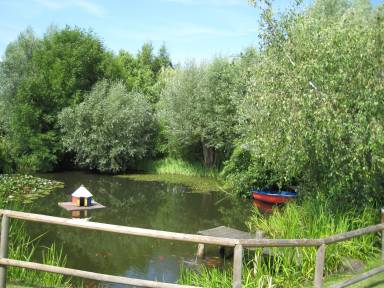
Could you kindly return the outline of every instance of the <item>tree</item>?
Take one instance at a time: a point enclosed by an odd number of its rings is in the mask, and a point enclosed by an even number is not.
[[[366,0],[349,4],[344,1],[317,1],[313,6],[303,12],[291,13],[292,17],[283,17],[274,21],[267,17],[269,27],[275,24],[276,29],[265,30],[270,41],[265,42],[255,59],[256,64],[251,66],[252,74],[245,99],[239,110],[243,125],[244,136],[242,144],[250,149],[255,156],[261,159],[274,174],[274,178],[277,183],[286,183],[294,180],[299,182],[301,195],[315,191],[337,203],[342,202],[357,206],[360,202],[371,203],[383,200],[383,187],[382,176],[384,172],[383,159],[383,130],[384,85],[382,68],[383,64],[383,7],[378,7],[375,12]]]
[[[29,29],[21,34],[16,42],[9,44],[1,66],[0,83],[6,83],[2,98],[9,112],[9,138],[12,144],[14,159],[19,170],[36,170],[43,171],[52,170],[62,157],[62,147],[57,127],[57,115],[63,108],[81,102],[84,92],[89,90],[97,80],[104,77],[103,64],[105,53],[102,43],[90,32],[86,32],[77,28],[67,27],[61,30],[51,28],[42,40],[37,39]]]
[[[122,76],[129,90],[136,91],[145,95],[150,103],[154,104],[158,102],[159,98],[159,92],[156,85],[162,70],[172,67],[172,64],[166,48],[164,45],[159,49],[158,55],[154,55],[152,43],[145,43],[135,56],[123,50],[120,51],[118,55],[118,61],[120,64],[122,71]]]
[[[76,162],[81,166],[94,170],[105,172],[116,172],[123,171],[131,167],[137,160],[141,159],[148,154],[152,144],[153,126],[153,118],[149,104],[143,95],[136,92],[128,92],[125,86],[122,82],[109,82],[104,80],[99,82],[95,85],[90,93],[86,94],[84,102],[81,103],[72,108],[68,107],[61,112],[59,116],[59,122],[63,135],[63,143],[67,150],[75,153]]]
[[[237,67],[226,60],[221,58],[216,58],[211,64],[198,66],[193,63],[188,64],[185,68],[180,68],[166,80],[166,83],[161,95],[159,106],[160,112],[159,111],[160,120],[163,125],[169,141],[169,153],[183,155],[183,148],[194,147],[198,146],[201,149],[199,155],[207,166],[213,166],[220,163],[221,157],[228,155],[232,148],[233,141],[236,136],[235,125],[236,127],[236,114],[235,99],[239,96],[237,82],[236,71]]]

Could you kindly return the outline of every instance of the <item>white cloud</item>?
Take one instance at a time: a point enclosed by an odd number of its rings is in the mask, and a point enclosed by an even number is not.
[[[105,11],[104,8],[97,4],[89,0],[68,0],[64,1],[56,0],[36,0],[34,1],[46,8],[53,10],[60,10],[77,8],[82,10],[87,13],[98,17],[101,17],[105,15]]]

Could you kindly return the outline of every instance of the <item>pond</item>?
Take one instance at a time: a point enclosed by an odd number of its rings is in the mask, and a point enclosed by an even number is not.
[[[249,202],[234,201],[224,197],[223,193],[214,192],[204,193],[193,192],[182,185],[157,182],[144,182],[103,175],[88,174],[83,172],[66,172],[38,175],[46,178],[64,182],[65,187],[44,198],[39,199],[29,208],[29,212],[71,218],[71,214],[58,206],[58,202],[70,201],[70,194],[82,184],[86,186],[94,195],[95,200],[106,206],[106,208],[87,212],[90,221],[177,232],[194,233],[201,230],[223,225],[246,230],[244,223],[249,213],[250,207]],[[67,267],[108,274],[168,282],[176,282],[179,276],[180,266],[195,259],[196,248],[195,244],[124,235],[37,223],[26,222],[26,226],[32,237],[45,233],[39,244],[43,246],[54,242],[63,246],[63,250],[67,257]],[[217,247],[211,246],[207,252],[213,256],[217,256]],[[111,284],[105,287],[128,287],[123,285]]]

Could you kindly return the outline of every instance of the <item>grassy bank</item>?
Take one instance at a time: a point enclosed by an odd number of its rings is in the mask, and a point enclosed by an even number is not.
[[[259,229],[264,231],[268,237],[284,239],[295,238],[319,238],[359,228],[378,223],[379,216],[378,212],[370,209],[358,212],[354,211],[341,214],[335,213],[329,209],[327,203],[314,205],[310,202],[305,202],[301,205],[292,204],[281,210],[275,210],[271,216],[266,217],[255,211],[248,224],[251,230]],[[243,273],[243,287],[304,287],[313,280],[316,249],[311,247],[304,248],[270,248],[271,257],[261,256],[261,249],[255,249],[250,257],[245,258],[246,263]],[[334,275],[348,269],[346,262],[350,260],[366,263],[378,258],[378,250],[379,238],[377,234],[370,234],[335,244],[327,246],[325,266],[325,276]],[[191,284],[206,287],[231,287],[231,271],[224,271],[217,269],[205,270],[200,273],[189,271],[184,271],[180,280],[182,284]]]
[[[180,159],[168,158],[157,160],[144,162],[139,165],[139,169],[153,174],[158,174],[162,175],[166,174],[175,175],[194,176],[199,177],[207,177],[216,178],[218,174],[218,170],[214,168],[209,168],[205,167],[202,163],[194,162],[188,162],[184,160]]]
[[[132,174],[118,175],[117,177],[129,179],[135,181],[162,182],[173,184],[181,184],[187,187],[193,191],[199,192],[220,191],[221,184],[217,177],[218,173],[217,169],[203,167],[205,166],[200,163],[191,163],[184,160],[169,158],[158,160],[141,162],[138,169],[146,173],[137,174]]]
[[[26,175],[0,175],[0,207],[4,208],[20,210],[37,198],[43,197],[58,188],[63,186],[63,183],[44,179]],[[54,242],[50,247],[39,247],[39,238],[35,239],[30,239],[22,221],[12,220],[9,233],[9,254],[10,258],[26,261],[30,261],[37,257],[41,258],[43,264],[48,264],[58,266],[65,266],[66,262],[66,258],[63,254],[61,247],[57,247]],[[14,267],[9,267],[7,274],[7,279],[11,282],[16,283],[22,287],[25,283],[29,286],[40,287],[70,287],[69,279],[61,275],[30,270]],[[39,250],[42,254],[38,256],[38,248],[43,248]]]

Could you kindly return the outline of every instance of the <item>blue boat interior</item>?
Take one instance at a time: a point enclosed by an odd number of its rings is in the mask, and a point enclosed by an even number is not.
[[[276,196],[287,197],[297,197],[297,193],[295,192],[282,191],[270,192],[259,190],[252,190],[252,192],[264,195]]]

